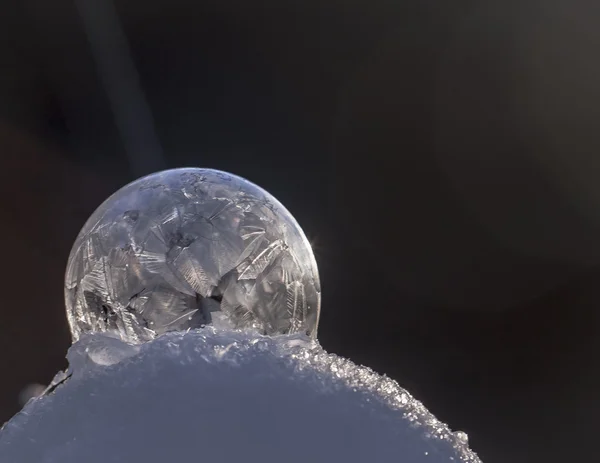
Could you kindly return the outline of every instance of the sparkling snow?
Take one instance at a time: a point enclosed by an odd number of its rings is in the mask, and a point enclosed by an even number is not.
[[[467,436],[462,432],[453,433],[394,381],[340,357],[326,353],[316,342],[300,335],[268,337],[208,327],[197,331],[168,333],[142,345],[130,345],[104,334],[92,334],[84,337],[68,351],[69,370],[56,378],[44,395],[33,399],[0,431],[0,463],[139,463],[190,462],[231,463],[235,462],[288,463],[302,462],[395,463],[480,462],[467,446]]]

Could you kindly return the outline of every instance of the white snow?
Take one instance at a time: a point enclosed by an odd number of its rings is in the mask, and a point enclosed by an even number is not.
[[[315,342],[300,336],[263,337],[209,327],[185,333],[169,333],[141,346],[133,346],[102,334],[88,335],[75,344],[68,353],[70,365],[67,375],[57,375],[56,385],[40,397],[32,399],[0,432],[0,462],[5,463],[238,463],[338,463],[397,463],[480,462],[477,456],[468,449],[464,433],[453,433],[395,382],[338,356],[328,354]]]

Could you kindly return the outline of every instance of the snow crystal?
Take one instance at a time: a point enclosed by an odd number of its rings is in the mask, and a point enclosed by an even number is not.
[[[146,344],[134,346],[99,333],[86,335],[69,350],[70,367],[64,375],[58,376],[43,396],[30,400],[21,412],[5,425],[0,433],[0,463],[130,463],[197,462],[226,463],[239,461],[269,463],[332,462],[423,463],[460,462],[475,463],[480,461],[468,447],[465,433],[453,433],[393,380],[323,350],[316,341],[302,335],[262,337],[243,332],[208,327],[200,330],[167,333]]]

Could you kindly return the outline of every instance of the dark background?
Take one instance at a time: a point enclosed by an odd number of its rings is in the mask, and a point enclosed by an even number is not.
[[[125,36],[98,0],[24,0],[0,2],[0,235],[2,246],[0,344],[0,423],[19,410],[18,395],[29,383],[46,383],[66,364],[64,356],[70,342],[64,311],[62,285],[67,256],[77,232],[97,205],[121,185],[146,173],[165,167],[198,166],[222,169],[246,177],[276,195],[296,217],[314,243],[324,288],[319,339],[325,348],[395,378],[450,427],[468,432],[472,446],[486,463],[589,461],[597,456],[600,373],[598,307],[600,300],[600,4],[592,0],[402,0],[151,0],[115,1],[115,10]]]

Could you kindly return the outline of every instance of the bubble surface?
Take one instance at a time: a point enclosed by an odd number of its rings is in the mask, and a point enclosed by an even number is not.
[[[193,329],[209,324],[255,330],[266,335],[300,333],[316,337],[320,308],[320,284],[316,262],[311,247],[302,230],[291,214],[269,193],[241,177],[212,169],[185,168],[158,172],[130,183],[109,197],[90,217],[77,237],[68,261],[65,280],[65,296],[68,319],[74,342],[85,332],[113,332],[126,342],[137,343],[148,341],[165,332]]]

